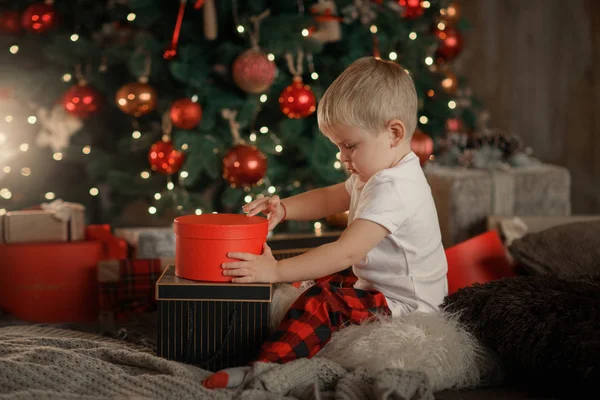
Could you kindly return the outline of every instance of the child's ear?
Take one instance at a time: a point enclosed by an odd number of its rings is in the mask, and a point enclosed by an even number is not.
[[[391,147],[397,147],[402,141],[406,136],[406,132],[404,124],[399,120],[392,120],[388,122],[388,129],[391,136]]]

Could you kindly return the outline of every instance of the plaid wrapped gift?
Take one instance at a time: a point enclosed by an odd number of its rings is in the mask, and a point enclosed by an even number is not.
[[[136,314],[156,310],[156,304],[154,296],[155,290],[155,284],[166,266],[173,263],[174,259],[148,259],[144,260],[105,260],[98,263],[97,274],[99,299],[100,321],[110,323],[116,321],[126,321]]]

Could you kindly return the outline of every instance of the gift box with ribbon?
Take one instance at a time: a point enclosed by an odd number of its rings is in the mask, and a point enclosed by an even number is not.
[[[448,247],[485,232],[487,218],[492,215],[510,216],[514,215],[533,216],[566,216],[571,214],[570,189],[571,177],[568,169],[560,166],[539,163],[519,167],[482,169],[458,167],[448,167],[432,164],[425,167],[425,175],[431,187],[438,215],[444,247]]]
[[[26,210],[9,212],[0,217],[0,243],[12,244],[20,243],[61,242],[85,240],[85,207],[80,204],[57,200],[51,203],[45,203],[38,207]]]

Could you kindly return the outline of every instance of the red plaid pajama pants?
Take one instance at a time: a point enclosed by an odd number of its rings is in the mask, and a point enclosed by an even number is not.
[[[302,357],[310,358],[316,355],[329,341],[333,333],[350,324],[361,324],[376,314],[385,315],[392,315],[385,298],[379,291],[366,291],[352,287],[357,280],[350,268],[342,272],[317,280],[315,285],[306,290],[290,307],[286,315],[272,336],[262,345],[257,361],[280,363],[286,363]]]

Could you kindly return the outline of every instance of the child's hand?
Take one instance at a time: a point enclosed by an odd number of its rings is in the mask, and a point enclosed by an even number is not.
[[[223,275],[229,276],[233,276],[232,283],[251,283],[255,282],[262,283],[273,283],[277,282],[277,262],[273,255],[269,246],[265,243],[263,247],[263,254],[259,255],[248,253],[229,253],[228,257],[241,260],[243,261],[227,262],[222,265],[223,270]]]
[[[250,217],[256,215],[261,212],[266,215],[269,222],[269,231],[273,230],[278,223],[281,222],[285,215],[285,212],[280,200],[279,196],[274,196],[255,200],[248,204],[242,207],[243,211]]]

